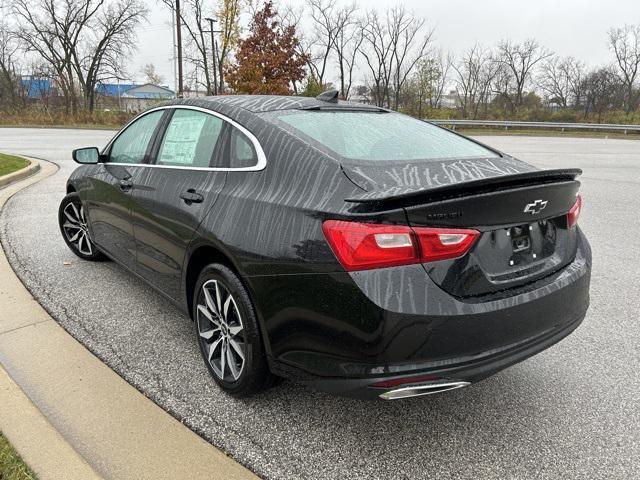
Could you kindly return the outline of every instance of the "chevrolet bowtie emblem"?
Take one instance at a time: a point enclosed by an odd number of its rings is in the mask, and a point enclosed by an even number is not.
[[[526,205],[524,209],[524,213],[530,213],[533,215],[535,215],[539,213],[544,209],[546,208],[548,202],[546,201],[541,200],[537,200],[532,203]]]

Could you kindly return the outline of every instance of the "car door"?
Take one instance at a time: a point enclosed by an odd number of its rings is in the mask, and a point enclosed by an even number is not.
[[[148,159],[153,140],[158,131],[165,111],[159,110],[144,115],[133,121],[117,135],[104,152],[104,159],[88,180],[89,184],[86,197],[87,209],[93,241],[112,258],[134,269],[136,257],[135,244],[131,219],[131,196],[132,179],[136,169]]]
[[[173,299],[180,298],[181,271],[186,250],[197,228],[205,214],[213,205],[226,180],[225,162],[224,155],[225,121],[219,117],[198,109],[177,107],[172,110],[163,134],[159,134],[152,152],[153,164],[136,171],[132,176],[133,187],[131,193],[133,230],[136,241],[138,274]]]

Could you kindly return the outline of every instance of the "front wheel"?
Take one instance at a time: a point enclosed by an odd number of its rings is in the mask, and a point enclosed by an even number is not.
[[[58,217],[60,229],[65,242],[72,252],[82,259],[90,261],[100,261],[106,258],[96,247],[90,237],[83,205],[78,194],[74,192],[64,197],[59,207]]]
[[[270,386],[274,380],[267,364],[259,328],[254,309],[248,294],[239,278],[226,266],[219,264],[211,264],[203,269],[196,284],[193,305],[193,314],[199,346],[206,365],[217,384],[226,392],[236,397],[245,397],[250,396]]]

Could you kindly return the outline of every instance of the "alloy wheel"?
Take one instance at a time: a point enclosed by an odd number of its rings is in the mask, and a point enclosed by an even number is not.
[[[217,280],[209,280],[203,284],[201,293],[198,298],[197,311],[197,321],[198,333],[204,348],[205,358],[213,371],[220,380],[230,382],[237,381],[240,377],[245,366],[246,346],[242,318],[235,299],[223,283]]]
[[[93,255],[94,249],[92,242],[91,242],[86,220],[83,207],[82,205],[77,205],[73,202],[69,202],[63,209],[64,219],[62,226],[66,237],[69,243],[75,246],[79,252],[85,255]]]

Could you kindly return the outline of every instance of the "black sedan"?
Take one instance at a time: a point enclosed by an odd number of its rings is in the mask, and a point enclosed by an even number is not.
[[[82,164],[71,176],[58,215],[64,240],[77,256],[87,260],[113,259],[189,313],[204,361],[220,388],[236,396],[252,395],[284,376],[326,391],[365,398],[395,399],[451,390],[473,383],[547,348],[572,332],[582,321],[588,308],[591,261],[590,246],[577,224],[582,204],[576,169],[541,170],[453,132],[382,108],[337,100],[334,92],[315,97],[229,96],[173,101],[142,113],[122,129],[102,151],[92,147],[73,151],[74,160]]]

